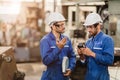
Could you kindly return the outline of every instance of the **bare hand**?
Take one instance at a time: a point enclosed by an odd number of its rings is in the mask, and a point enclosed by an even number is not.
[[[64,38],[60,41],[56,41],[56,46],[57,44],[58,48],[61,48],[59,49],[63,48],[67,41],[67,38]]]
[[[82,49],[82,53],[87,56],[91,56],[95,57],[95,53],[90,50],[90,49],[86,47],[87,48]]]
[[[84,60],[85,59],[85,55],[83,54],[81,49],[79,48],[77,48],[78,55],[79,55],[81,60]]]
[[[77,48],[77,51],[80,56],[82,54],[82,50],[79,48]]]
[[[64,76],[70,76],[71,72],[71,71],[72,70],[68,69],[67,69],[65,74],[64,72]]]

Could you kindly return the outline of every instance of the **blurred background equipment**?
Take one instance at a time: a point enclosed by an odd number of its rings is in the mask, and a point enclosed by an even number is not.
[[[114,53],[114,64],[115,66],[120,65],[120,48],[116,47],[115,46]]]
[[[39,42],[41,38],[44,34],[46,34],[45,30],[41,30],[44,28],[45,28],[43,24],[44,24],[44,3],[45,5],[44,0],[42,1],[31,1],[21,0],[17,1],[11,0],[1,0],[0,3],[0,36],[0,46],[11,46],[13,47],[15,52],[15,56],[16,62],[21,62],[36,61],[40,61],[41,59],[40,57]],[[41,22],[39,21],[42,20]]]
[[[0,47],[0,80],[24,80],[25,74],[25,73],[19,71],[18,70],[16,65],[16,61],[14,57],[14,52],[12,48],[13,47]],[[20,76],[17,76],[18,73],[18,71]],[[16,79],[19,78],[21,79]]]
[[[64,34],[70,37],[74,49],[77,57],[76,47],[77,48],[78,43],[86,42],[86,41],[89,37],[89,33],[86,33],[86,31],[84,27],[83,28],[83,24],[87,15],[92,12],[96,12],[100,14],[103,20],[103,26],[101,27],[103,31],[104,32],[112,37],[115,43],[115,59],[114,63],[120,63],[119,57],[120,39],[119,34],[120,36],[120,10],[118,6],[120,6],[120,0],[0,0],[0,46],[11,46],[14,50],[15,54],[14,55],[17,63],[20,62],[28,63],[29,62],[37,62],[35,61],[41,62],[39,43],[40,39],[47,33],[50,31],[50,27],[45,24],[46,17],[52,12],[56,12],[54,11],[60,12],[63,14],[66,20],[66,30]],[[79,62],[78,60],[77,62],[75,72],[78,74],[83,71],[77,70]],[[3,60],[9,61],[10,57],[6,58],[2,59]],[[76,77],[80,77],[82,76],[78,76]],[[38,79],[34,79],[32,80],[36,80]]]

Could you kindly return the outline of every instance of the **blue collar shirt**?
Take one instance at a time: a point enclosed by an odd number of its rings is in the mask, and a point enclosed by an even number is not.
[[[91,57],[87,57],[86,59],[87,59],[86,63],[87,61],[87,71],[86,75],[85,80],[109,80],[108,66],[113,64],[114,58],[114,44],[113,39],[109,36],[105,34],[102,32],[98,33],[95,37],[92,37],[87,41],[86,46],[92,50],[96,55],[96,56],[95,58]]]
[[[45,64],[47,66],[47,70],[44,72],[43,73],[41,80],[69,80],[68,77],[64,77],[62,71],[62,61],[64,56],[67,56],[69,59],[69,66],[68,68],[72,70],[74,69],[76,61],[76,57],[74,52],[72,46],[71,42],[69,38],[67,38],[67,41],[64,47],[65,48],[60,49],[57,47],[56,42],[55,36],[54,36],[52,32],[50,32],[50,33],[46,35],[41,39],[40,44],[40,52],[43,64]],[[60,39],[62,39],[63,37],[67,37],[61,34],[60,36]]]

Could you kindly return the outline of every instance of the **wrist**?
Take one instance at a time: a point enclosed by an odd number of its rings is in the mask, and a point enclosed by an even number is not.
[[[83,54],[79,54],[81,60],[85,60],[85,55]]]

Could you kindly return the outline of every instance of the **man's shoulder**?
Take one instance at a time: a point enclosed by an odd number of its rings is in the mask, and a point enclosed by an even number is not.
[[[112,37],[111,36],[107,34],[103,34],[102,38],[103,37],[104,38],[108,38],[112,39]]]
[[[111,41],[109,42],[114,42],[113,38],[109,35],[105,34],[104,34],[101,39],[106,42]]]
[[[45,37],[44,35],[40,41],[44,41],[48,39],[49,41],[49,34],[46,34]]]

